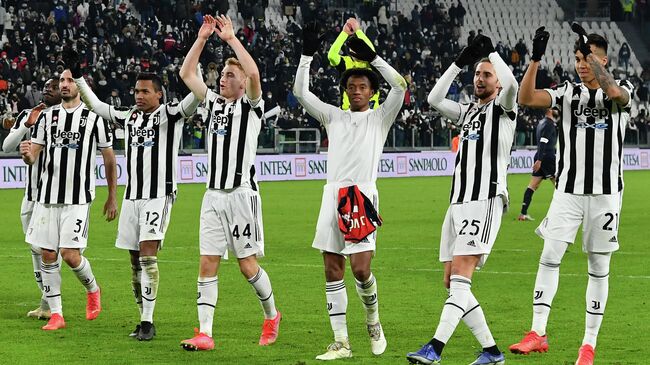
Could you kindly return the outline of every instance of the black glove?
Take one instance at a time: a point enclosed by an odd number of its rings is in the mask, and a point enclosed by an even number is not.
[[[485,35],[479,34],[473,39],[472,44],[478,54],[479,58],[486,57],[491,53],[495,51],[491,39]]]
[[[73,78],[79,78],[83,76],[81,70],[79,57],[78,53],[70,48],[65,48],[62,53],[62,59],[64,63],[66,69],[70,70]]]
[[[533,38],[533,49],[532,53],[531,60],[538,62],[542,59],[541,58],[545,52],[548,41],[550,36],[549,32],[545,31],[545,27],[543,26],[536,30],[535,34]]]
[[[349,48],[349,52],[351,56],[355,58],[363,61],[370,62],[374,60],[377,56],[376,52],[364,41],[357,37],[350,37],[347,43]]]
[[[302,30],[302,54],[308,56],[313,56],[314,54],[319,48],[321,44],[323,36],[319,24],[315,21],[305,24]]]
[[[575,21],[571,26],[572,29],[578,36],[579,49],[585,58],[592,52],[588,43],[588,34],[582,26]]]
[[[462,68],[465,66],[471,65],[479,59],[480,57],[476,49],[473,45],[468,45],[461,50],[461,53],[457,57],[454,62],[458,67]]]

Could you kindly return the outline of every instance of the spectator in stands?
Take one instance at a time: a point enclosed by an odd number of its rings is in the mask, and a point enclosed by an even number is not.
[[[519,58],[518,56],[519,62],[515,65],[513,61],[513,66],[519,66],[525,62],[525,58],[528,53],[528,50],[526,44],[522,41],[524,40],[520,38],[518,42],[515,47],[515,49],[519,56]]]
[[[624,66],[624,69],[627,74],[631,53],[630,49],[627,43],[628,42],[623,42],[620,49],[618,54],[619,62],[619,66]]]

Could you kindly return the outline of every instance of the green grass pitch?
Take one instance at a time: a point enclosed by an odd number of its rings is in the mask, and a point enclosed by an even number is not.
[[[83,289],[67,266],[62,267],[64,312],[68,328],[50,334],[39,329],[45,322],[24,317],[27,311],[37,306],[39,294],[32,278],[30,254],[20,227],[19,213],[22,190],[1,190],[0,280],[0,363],[11,364],[61,363],[168,364],[191,363],[246,364],[315,364],[314,356],[324,351],[332,337],[326,310],[321,255],[311,247],[324,181],[261,183],[267,257],[260,261],[271,277],[278,307],[284,315],[277,344],[266,348],[257,346],[263,316],[257,299],[233,260],[223,263],[219,275],[219,299],[215,315],[215,351],[193,354],[180,349],[179,341],[192,336],[197,320],[195,301],[198,266],[198,220],[204,185],[180,185],[163,251],[159,254],[161,275],[155,319],[158,335],[152,342],[139,342],[127,336],[139,319],[131,292],[128,253],[114,248],[117,221],[107,223],[100,217],[106,189],[100,187],[93,208],[87,253],[102,290],[104,311],[93,323],[84,319],[85,297]],[[406,364],[405,355],[427,341],[434,332],[446,294],[442,284],[442,265],[437,261],[441,223],[448,205],[450,177],[385,179],[378,180],[384,226],[379,229],[378,250],[373,265],[379,288],[380,314],[388,342],[387,352],[379,358],[371,354],[361,305],[349,269],[346,275],[349,296],[348,325],[354,357],[342,364]],[[620,227],[621,250],[614,255],[610,277],[610,295],[596,353],[596,364],[647,364],[647,342],[650,331],[650,266],[648,262],[648,185],[650,172],[627,172],[625,195]],[[475,274],[472,289],[483,307],[495,338],[502,351],[521,338],[530,325],[532,291],[542,242],[533,232],[548,207],[552,193],[551,183],[544,183],[535,195],[530,212],[537,222],[519,222],[515,219],[529,175],[509,175],[512,206],[503,219],[497,242],[484,270]],[[578,244],[570,248],[562,264],[560,285],[548,326],[550,351],[542,355],[517,356],[507,353],[507,364],[574,364],[583,335],[587,260]],[[462,322],[443,353],[444,364],[469,364],[480,347]]]

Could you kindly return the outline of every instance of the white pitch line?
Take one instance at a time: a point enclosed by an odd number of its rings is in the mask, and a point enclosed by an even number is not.
[[[536,275],[536,272],[520,272],[480,270],[477,272],[493,275],[508,275],[531,276]],[[319,264],[282,264],[269,262],[265,262],[263,266],[276,266],[291,267],[314,268],[321,269],[324,267]],[[168,263],[179,264],[196,265],[199,260],[177,260],[159,259],[158,263]],[[442,268],[438,269],[434,268],[400,268],[401,271],[422,272],[443,272]],[[646,275],[609,275],[615,278],[649,280],[650,280],[650,276]],[[113,258],[105,258],[95,257],[91,261],[96,261],[123,262],[127,263],[129,262],[128,258],[121,259]],[[575,273],[560,273],[560,276],[569,277],[583,277],[587,276],[587,272],[579,274]],[[0,258],[15,259],[20,259],[25,257],[9,255],[0,255]],[[235,260],[231,259],[222,261],[221,264],[234,264]],[[383,268],[379,264],[376,268]]]

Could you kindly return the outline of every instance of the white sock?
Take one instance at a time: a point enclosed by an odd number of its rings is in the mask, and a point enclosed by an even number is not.
[[[43,291],[50,308],[52,314],[58,313],[58,314],[62,315],[61,284],[60,264],[56,262],[49,264],[42,262],[41,267],[41,273],[43,284]]]
[[[91,266],[88,260],[83,256],[81,256],[81,261],[78,267],[72,269],[74,273],[78,279],[83,285],[86,289],[88,293],[96,292],[99,288],[94,277]]]
[[[269,276],[260,266],[258,272],[253,277],[248,279],[248,281],[252,286],[259,300],[264,312],[265,319],[274,319],[277,315],[277,311],[275,307],[274,296]]]
[[[142,308],[141,321],[144,321],[153,323],[153,314],[155,307],[159,282],[159,273],[157,261],[157,256],[140,256],[139,261],[141,268],[141,286]]]
[[[217,303],[218,295],[218,276],[212,277],[199,277],[197,283],[197,288],[198,292],[197,299],[197,308],[200,327],[199,331],[211,337],[212,337],[212,331],[214,312]]]
[[[434,335],[434,339],[446,344],[455,330],[461,318],[464,314],[468,304],[471,293],[471,280],[459,275],[450,275],[450,294],[445,303],[443,310],[441,314],[440,321]]]
[[[596,346],[597,338],[604,314],[608,297],[608,283],[609,265],[611,254],[600,254],[590,253],[588,269],[589,276],[586,294],[586,306],[585,333],[582,344],[586,344],[591,345],[594,349]]]
[[[356,283],[356,290],[364,306],[366,313],[366,324],[375,324],[379,322],[378,304],[377,287],[376,280],[373,274],[371,273],[369,278],[365,282],[361,282],[355,279]]]
[[[327,305],[331,326],[334,333],[335,341],[346,343],[348,342],[348,333],[347,328],[346,315],[348,300],[346,288],[344,280],[339,280],[341,281],[326,282],[326,293]]]
[[[540,336],[545,336],[547,323],[550,313],[553,300],[558,288],[560,266],[562,258],[569,244],[566,242],[549,239],[545,239],[543,248],[539,263],[533,296],[533,318],[531,330],[535,332]]]
[[[49,308],[45,295],[43,292],[43,288],[41,270],[41,248],[37,246],[31,245],[31,250],[33,267],[34,277],[38,287],[41,293],[41,302],[40,307],[43,309],[48,310]]]
[[[143,303],[141,289],[141,275],[142,269],[138,261],[138,265],[131,265],[132,271],[132,280],[131,278],[133,294],[137,305],[138,306],[140,315],[142,316],[143,310]]]
[[[470,291],[470,295],[467,308],[462,318],[463,322],[467,325],[478,341],[483,348],[487,348],[497,345],[487,324],[483,311],[475,296]]]
[[[559,280],[559,272],[560,264],[553,264],[540,262],[536,278],[533,302],[533,319],[531,329],[541,336],[546,335],[546,328],[551,309],[552,302],[557,291]]]

